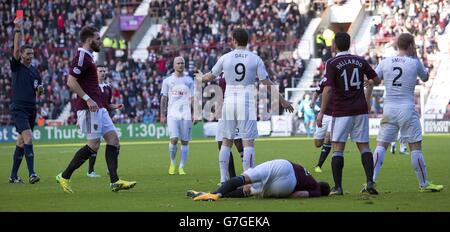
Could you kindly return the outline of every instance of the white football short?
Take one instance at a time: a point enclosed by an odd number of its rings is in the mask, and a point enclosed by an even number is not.
[[[321,128],[317,127],[315,132],[314,135],[314,139],[318,140],[322,140],[325,138],[326,134],[326,132],[330,132],[331,130],[331,126],[332,116],[328,115],[324,115],[322,122],[322,126]]]
[[[116,129],[107,110],[105,108],[101,108],[96,112],[91,112],[88,110],[81,110],[77,111],[77,124],[82,134],[86,134],[87,140],[92,140],[99,139],[107,133],[111,131],[116,131]]]
[[[297,182],[295,174],[294,169],[291,163],[287,160],[278,159],[276,160],[268,161],[249,169],[243,173],[250,178],[252,182],[252,186],[251,191],[253,195],[257,195],[263,197],[287,197],[292,194],[296,186]]]
[[[170,138],[178,138],[183,141],[191,141],[192,139],[192,120],[176,119],[168,116],[167,120],[167,124]]]
[[[215,140],[218,141],[222,141],[223,139],[222,135],[223,127],[223,122],[220,118],[218,121],[217,128],[217,130]],[[241,139],[240,133],[239,132],[237,128],[236,131],[234,138],[235,140],[237,139]]]
[[[419,116],[414,107],[398,107],[400,106],[393,107],[385,106],[378,136],[377,141],[390,143],[396,141],[399,129],[400,131],[400,140],[404,143],[413,143],[417,142],[422,141],[422,131]]]
[[[331,138],[332,142],[346,142],[350,134],[350,136],[353,142],[360,143],[365,143],[369,142],[369,121],[368,114],[363,114],[359,115],[338,117],[333,117],[331,124]]]

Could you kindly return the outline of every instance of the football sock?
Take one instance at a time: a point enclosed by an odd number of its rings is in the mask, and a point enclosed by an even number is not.
[[[119,148],[115,146],[107,144],[106,146],[105,157],[109,173],[111,183],[113,183],[119,180],[117,172],[118,166],[118,162]]]
[[[24,148],[22,148],[18,146],[16,146],[13,157],[13,164],[11,174],[11,178],[16,178],[17,176],[18,171],[20,166],[23,159],[24,153]]]
[[[24,144],[24,153],[28,169],[29,173],[29,177],[30,176],[33,174],[35,174],[34,167],[34,158],[33,145],[31,144]]]
[[[73,172],[81,166],[89,157],[92,153],[96,153],[87,145],[86,145],[78,150],[66,169],[62,174],[62,177],[65,179],[70,179]]]
[[[322,167],[322,166],[325,161],[331,150],[331,144],[324,144],[321,150],[321,152],[317,166]]]
[[[377,177],[379,174],[381,167],[383,164],[386,152],[386,149],[382,146],[377,146],[374,152],[373,156],[374,166],[374,170],[373,181],[376,181]]]
[[[233,191],[239,187],[245,184],[245,180],[244,176],[238,176],[234,177],[224,183],[214,192],[212,193],[216,194],[220,194],[222,196],[223,196]]]
[[[170,156],[171,164],[176,164],[176,159],[177,147],[176,143],[175,145],[171,143],[169,143],[169,152]]]
[[[342,187],[342,173],[344,165],[344,161],[343,152],[334,151],[332,157],[331,165],[332,167],[333,178],[335,183],[335,187]]]
[[[254,148],[252,147],[244,147],[243,165],[243,171],[245,171],[250,168],[252,168],[254,165]]]
[[[412,151],[411,152],[411,162],[414,169],[416,173],[417,178],[419,182],[420,187],[424,187],[428,186],[427,173],[426,166],[424,160],[423,155],[421,150],[414,150]]]
[[[94,171],[94,166],[96,161],[96,157],[97,155],[98,154],[94,153],[90,155],[89,158],[89,162],[88,173],[90,173]]]
[[[374,165],[373,156],[372,152],[368,151],[361,153],[361,161],[365,171],[366,177],[366,181],[369,182],[373,182],[374,169]]]
[[[220,182],[224,182],[228,179],[227,176],[227,172],[229,164],[230,148],[222,144],[219,154],[219,158],[220,174]]]
[[[236,173],[234,164],[234,160],[232,152],[230,152],[229,164],[228,169],[228,174],[230,178],[232,178],[236,176]]]
[[[184,168],[184,166],[186,162],[188,157],[189,147],[188,145],[181,145],[181,156],[180,161],[179,168]]]
[[[245,194],[243,188],[238,188],[230,192],[223,195],[222,196],[222,197],[229,198],[243,198],[247,196]]]

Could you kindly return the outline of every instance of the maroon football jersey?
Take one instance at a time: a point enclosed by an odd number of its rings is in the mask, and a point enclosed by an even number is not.
[[[376,73],[370,65],[361,57],[349,54],[348,52],[339,52],[337,56],[328,60],[326,64],[325,74],[324,76],[326,79],[324,85],[332,87],[332,96],[333,100],[332,109],[332,116],[335,117],[350,116],[364,114],[368,114],[368,109],[364,93],[364,75],[369,79],[373,79],[377,76]]]
[[[102,103],[103,107],[105,107],[109,112],[109,105],[111,104],[112,94],[112,89],[110,85],[106,83],[101,83],[103,84],[100,84],[101,95]]]
[[[324,84],[326,80],[325,78],[322,78],[319,83],[319,85],[316,90],[317,94],[322,94],[323,90],[325,86]],[[324,113],[326,115],[327,115],[331,116],[332,114],[332,106],[333,98],[331,98],[329,103]]]
[[[93,55],[88,50],[79,47],[76,56],[73,58],[70,69],[70,75],[74,76],[85,93],[90,96],[93,101],[95,101],[99,108],[103,108],[100,90],[97,74],[97,69],[93,59]],[[73,101],[74,108],[76,111],[85,109],[89,109],[85,101],[79,96]]]
[[[297,182],[295,188],[293,192],[300,191],[308,191],[309,193],[309,197],[319,197],[321,196],[321,192],[319,184],[316,181],[312,176],[310,172],[300,165],[294,163],[290,161],[294,169],[295,174]]]

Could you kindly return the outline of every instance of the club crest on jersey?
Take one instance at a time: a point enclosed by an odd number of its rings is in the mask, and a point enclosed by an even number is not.
[[[80,73],[81,75],[81,71],[78,67],[74,67],[73,70],[74,73],[79,75]]]

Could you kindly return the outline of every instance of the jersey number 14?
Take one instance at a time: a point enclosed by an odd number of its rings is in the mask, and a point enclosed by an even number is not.
[[[355,87],[359,90],[362,82],[360,81],[358,68],[354,68],[350,79],[350,84],[348,80],[347,74],[347,70],[344,70],[341,75],[340,77],[342,77],[344,81],[345,91],[348,91],[349,89],[349,83],[350,85],[350,87]]]

